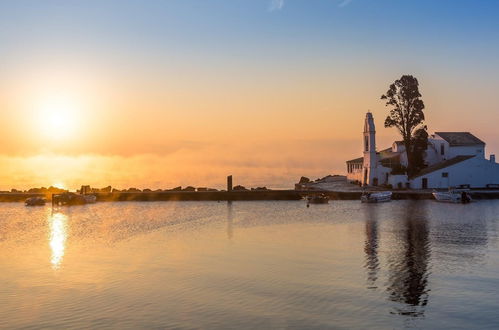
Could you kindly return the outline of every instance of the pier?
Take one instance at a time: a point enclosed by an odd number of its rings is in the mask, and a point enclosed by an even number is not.
[[[319,193],[322,193],[330,197],[330,200],[360,200],[361,191],[323,191],[277,190],[255,191],[233,191],[174,191],[152,192],[122,192],[100,193],[93,193],[96,197],[98,202],[145,201],[282,201],[299,200],[306,196]],[[405,191],[393,191],[392,200],[424,200],[433,199],[430,191],[420,191],[409,190]],[[30,197],[43,197],[52,200],[51,196],[47,196],[43,194],[19,193],[0,193],[0,202],[23,202]],[[476,200],[489,199],[499,199],[499,190],[471,190],[472,198]]]

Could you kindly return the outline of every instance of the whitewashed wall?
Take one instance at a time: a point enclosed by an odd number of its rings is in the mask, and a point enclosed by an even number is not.
[[[428,154],[428,164],[432,164],[436,163],[453,158],[460,155],[478,155],[485,159],[485,145],[463,146],[450,146],[448,142],[437,135],[433,137],[428,139],[429,143],[432,144],[433,148],[435,152],[432,155]],[[442,144],[444,147],[444,155],[441,155],[441,148]]]
[[[355,170],[351,173],[347,173],[347,180],[350,181],[357,181],[361,182],[363,178],[362,177],[363,171],[361,170]]]
[[[488,161],[479,157],[475,157],[459,163],[433,172],[410,180],[410,185],[412,189],[422,189],[422,178],[428,178],[428,188],[446,188],[463,184],[468,184],[473,188],[481,188],[486,187],[487,184],[499,184],[499,164]],[[442,177],[442,173],[448,172],[448,178]]]
[[[401,187],[404,188],[406,187],[406,183],[409,182],[407,175],[390,175],[389,178],[388,184],[391,184],[394,189],[398,188],[398,184],[401,183]]]
[[[449,150],[449,143],[438,135],[434,135],[434,137],[428,139],[429,143],[431,143],[435,152],[435,162],[440,162],[444,160],[448,159],[449,155],[448,156]],[[442,156],[441,152],[441,148],[442,144],[444,147],[444,153]]]
[[[429,145],[427,151],[426,149],[425,157],[425,161],[428,166],[430,166],[440,162],[443,161],[443,157],[440,153],[440,146],[444,141],[445,143],[444,139],[439,141],[434,139],[428,139],[430,145]]]
[[[378,165],[376,169],[376,176],[378,179],[378,184],[380,185],[384,185],[388,184],[389,176],[389,175],[391,172],[391,168],[383,167],[385,166]]]
[[[458,146],[450,147],[448,152],[447,155],[448,159],[461,155],[476,155],[482,157],[480,158],[485,158],[485,146],[482,146],[478,145],[476,146]]]

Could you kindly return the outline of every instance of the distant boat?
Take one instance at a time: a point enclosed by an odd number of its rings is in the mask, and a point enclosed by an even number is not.
[[[472,202],[472,199],[468,189],[449,189],[449,191],[443,192],[435,191],[431,194],[434,196],[435,200],[439,202],[458,203],[467,203]]]
[[[52,201],[53,205],[81,205],[91,203],[95,203],[96,201],[96,195],[84,194],[85,195],[68,192],[64,192],[66,193],[58,194],[54,194],[52,197]]]
[[[95,203],[97,199],[98,198],[94,195],[90,195],[86,194],[82,196],[84,197],[86,203]]]
[[[366,203],[374,203],[387,202],[391,201],[392,192],[390,191],[384,191],[380,192],[364,192],[361,197],[361,202]]]
[[[46,204],[46,199],[41,197],[31,197],[26,199],[25,204],[27,206],[42,206]]]
[[[308,196],[307,198],[307,202],[310,204],[328,204],[330,197],[324,194],[320,194],[318,195]]]

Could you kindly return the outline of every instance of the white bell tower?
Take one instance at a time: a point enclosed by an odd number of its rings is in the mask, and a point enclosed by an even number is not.
[[[363,158],[363,172],[362,185],[378,185],[379,178],[377,176],[377,165],[378,161],[376,151],[375,130],[375,126],[373,117],[371,111],[366,114],[363,136],[364,149]]]

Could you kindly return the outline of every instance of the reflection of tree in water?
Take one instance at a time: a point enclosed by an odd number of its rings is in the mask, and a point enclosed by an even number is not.
[[[395,310],[398,314],[418,317],[424,315],[424,307],[428,302],[428,282],[430,253],[429,228],[423,203],[412,201],[406,208],[402,219],[397,220],[400,227],[395,229],[395,238],[399,244],[393,244],[393,249],[388,262],[389,274],[387,290],[389,294],[389,300],[403,304]]]
[[[377,205],[366,205],[365,212],[366,219],[365,226],[365,231],[366,235],[364,247],[365,254],[366,258],[364,267],[366,268],[367,276],[367,285],[369,289],[373,289],[377,288],[376,283],[378,276],[379,269],[378,246],[378,234],[377,211]]]

